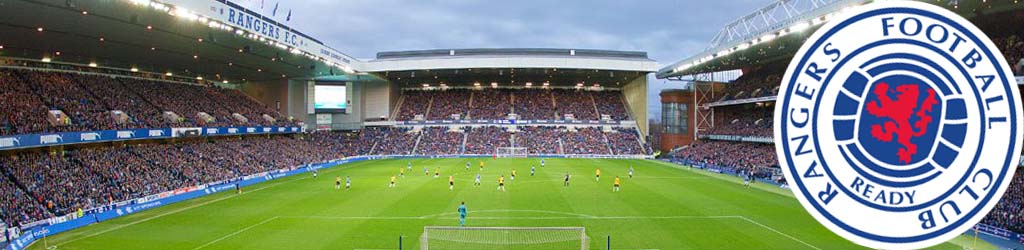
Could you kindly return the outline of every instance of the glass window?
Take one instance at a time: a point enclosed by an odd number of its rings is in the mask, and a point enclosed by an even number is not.
[[[664,129],[664,133],[679,134],[688,134],[688,105],[680,103],[668,103],[662,105],[662,117]]]

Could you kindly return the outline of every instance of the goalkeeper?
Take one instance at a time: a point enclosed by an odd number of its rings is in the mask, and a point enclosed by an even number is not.
[[[467,213],[468,213],[467,208],[464,201],[463,201],[458,208],[459,218],[459,223],[461,227],[464,227],[465,225]]]

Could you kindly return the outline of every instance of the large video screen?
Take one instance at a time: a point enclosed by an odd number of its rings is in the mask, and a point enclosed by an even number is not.
[[[344,112],[348,107],[346,88],[344,85],[316,85],[314,91],[314,109],[318,112]]]

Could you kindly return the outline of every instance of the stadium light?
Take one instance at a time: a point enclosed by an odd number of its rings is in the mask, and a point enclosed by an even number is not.
[[[481,84],[478,82],[474,82],[474,84],[473,85],[477,87],[479,87]]]
[[[38,27],[37,30],[39,32],[43,32],[44,30],[44,28],[42,27]]]
[[[138,68],[134,67],[133,67],[129,70],[132,72],[137,72],[139,71]]]
[[[227,80],[223,80],[222,83],[227,84],[230,82]]]
[[[525,86],[529,86],[528,87],[533,85],[533,83],[531,82],[527,82],[526,81]]]
[[[542,86],[546,87],[550,85],[550,83],[546,81],[546,82],[543,83]]]
[[[498,83],[497,82],[493,82],[490,84],[492,88],[496,88],[498,85]]]
[[[168,72],[164,74],[167,76],[173,76],[173,73],[172,72]]]
[[[44,57],[40,60],[43,62],[47,63],[51,62],[51,58],[49,57]]]
[[[98,64],[94,62],[90,62],[88,65],[90,67],[94,67],[92,68],[98,67]]]
[[[810,27],[810,24],[807,22],[800,22],[796,24],[795,24],[788,29],[789,33],[802,31]]]
[[[196,79],[201,81],[202,79],[203,81],[203,77],[199,76],[197,76]]]

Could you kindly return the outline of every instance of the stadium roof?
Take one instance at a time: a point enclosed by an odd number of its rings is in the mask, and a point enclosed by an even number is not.
[[[780,0],[737,19],[724,27],[704,51],[685,59],[658,69],[657,78],[668,78],[688,75],[732,70],[754,65],[759,65],[791,57],[814,31],[837,14],[851,7],[863,4],[872,0]],[[948,8],[968,18],[983,14],[997,13],[1024,8],[1015,1],[980,1],[932,0],[927,2]]]
[[[32,0],[28,1],[3,1],[4,15],[0,15],[0,33],[5,34],[0,40],[0,56],[15,57],[92,65],[171,74],[178,76],[202,77],[214,81],[263,81],[287,78],[312,78],[317,76],[346,74],[354,60],[299,32],[224,0],[171,0],[156,2],[147,0],[109,1]],[[253,16],[264,24],[263,31],[271,31],[268,26],[277,27],[277,34],[260,32],[226,20],[228,14]],[[288,34],[286,43],[279,34]]]
[[[590,86],[594,84],[612,87],[625,84],[638,77],[653,72],[657,69],[657,63],[647,57],[646,52],[573,49],[508,48],[510,49],[449,49],[385,52],[378,53],[376,59],[363,63],[359,69],[400,84],[410,86],[432,85],[467,86],[478,84],[488,85],[495,83],[504,86],[523,86],[527,83],[536,83],[538,87],[545,82],[553,86],[573,86],[581,83]]]

